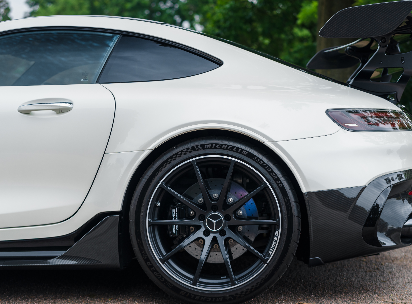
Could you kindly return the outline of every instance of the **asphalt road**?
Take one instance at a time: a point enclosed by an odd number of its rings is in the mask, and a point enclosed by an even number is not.
[[[276,285],[248,303],[347,303],[412,303],[412,247],[389,252],[376,256],[355,259],[332,263],[324,266],[309,268],[301,262],[294,261],[288,271]],[[139,268],[136,266],[125,271],[93,270],[4,270],[0,271],[0,303],[151,303],[176,303],[154,285]]]

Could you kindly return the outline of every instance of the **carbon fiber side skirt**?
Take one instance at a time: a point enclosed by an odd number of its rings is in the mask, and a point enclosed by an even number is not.
[[[119,246],[118,245],[119,241],[118,237],[119,233],[119,215],[112,215],[104,218],[71,247],[67,251],[45,250],[34,250],[27,248],[27,251],[4,251],[0,252],[0,267],[29,266],[71,266],[69,267],[77,266],[97,268],[120,268]]]

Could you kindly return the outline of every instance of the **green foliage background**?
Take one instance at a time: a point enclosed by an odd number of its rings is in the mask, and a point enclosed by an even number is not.
[[[10,18],[9,16],[10,10],[8,2],[5,0],[0,0],[0,21],[10,20]]]
[[[30,16],[61,15],[108,15],[141,18],[165,22],[179,26],[184,26],[239,43],[299,65],[304,66],[316,50],[317,1],[299,0],[289,1],[283,0],[150,0],[27,0],[32,10]]]
[[[31,16],[72,14],[89,15],[108,15],[132,17],[156,20],[180,26],[184,26],[226,39],[234,41],[247,46],[304,66],[307,60],[315,52],[316,34],[316,1],[257,0],[259,1],[236,0],[126,0],[27,0],[32,9]]]

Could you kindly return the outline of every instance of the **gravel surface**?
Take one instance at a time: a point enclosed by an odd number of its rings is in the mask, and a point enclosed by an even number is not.
[[[309,268],[301,262],[294,261],[288,271],[277,284],[260,295],[260,296],[246,303],[302,303],[412,303],[412,247],[385,253],[378,256],[366,257],[337,262],[314,268]],[[156,287],[137,265],[125,271],[99,270],[5,270],[0,272],[0,303],[154,303],[177,303]]]

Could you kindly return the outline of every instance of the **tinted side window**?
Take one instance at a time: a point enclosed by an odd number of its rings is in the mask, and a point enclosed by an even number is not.
[[[42,32],[35,32],[16,34],[0,37],[0,86],[58,85],[95,83],[106,59],[118,36],[111,34],[82,32],[66,31],[46,31]]]
[[[146,39],[128,36],[123,36],[115,47],[99,79],[99,83],[133,82],[137,82],[173,79],[191,76],[209,71],[219,67],[219,64],[213,62],[200,56],[170,45]]]

